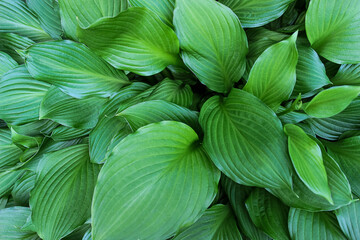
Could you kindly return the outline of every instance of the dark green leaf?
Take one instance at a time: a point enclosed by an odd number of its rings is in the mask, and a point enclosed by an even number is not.
[[[349,205],[343,207],[339,209],[335,212],[339,223],[342,230],[348,239],[360,239],[360,221],[359,223],[360,215],[360,201],[357,201]]]
[[[51,137],[54,141],[64,141],[82,137],[87,135],[91,132],[90,131],[89,129],[83,129],[73,128],[64,126],[60,126],[53,130]]]
[[[343,66],[342,64],[335,76],[331,80],[334,84],[335,85],[354,85],[359,86],[360,84],[360,64],[352,65],[348,64],[344,64]]]
[[[35,173],[31,171],[26,171],[23,176],[16,181],[12,190],[11,195],[12,195],[14,200],[17,205],[27,206],[29,202],[30,194],[30,192],[33,188],[35,184],[36,175]]]

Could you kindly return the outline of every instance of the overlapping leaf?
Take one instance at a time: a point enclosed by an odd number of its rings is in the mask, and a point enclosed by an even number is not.
[[[360,219],[360,201],[358,201],[343,207],[339,209],[335,212],[340,226],[343,232],[349,240],[350,239],[359,239],[360,237],[360,222],[357,220]]]
[[[331,80],[334,84],[335,85],[354,85],[359,86],[360,84],[360,64],[353,65],[349,64],[343,64],[345,65],[341,65],[341,66],[336,74]]]
[[[0,70],[0,77],[5,73],[10,70],[14,68],[18,65],[16,61],[15,61],[7,54],[3,52],[0,52],[0,63],[1,61]]]

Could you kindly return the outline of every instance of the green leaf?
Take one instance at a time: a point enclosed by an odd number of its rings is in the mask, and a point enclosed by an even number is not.
[[[328,184],[328,180],[326,170],[323,162],[322,153],[321,149],[318,144],[307,135],[300,127],[291,124],[287,124],[284,128],[285,133],[288,135],[288,147],[290,156],[295,169],[297,173],[300,178],[309,189],[316,194],[322,196],[326,199],[333,204],[333,201],[331,197],[331,192]]]
[[[226,93],[230,91],[234,83],[239,81],[245,70],[245,56],[248,50],[248,46],[245,32],[242,28],[239,20],[235,14],[228,8],[220,3],[213,0],[199,0],[195,1],[181,0],[177,0],[174,13],[174,24],[176,33],[180,41],[181,55],[184,62],[195,74],[201,83],[205,84],[210,89],[217,92]]]
[[[137,74],[146,76],[153,75],[160,72],[169,65],[176,65],[181,64],[178,54],[179,52],[179,43],[174,31],[159,19],[156,14],[145,8],[133,7],[121,13],[117,16],[113,18],[104,18],[85,28],[78,28],[78,34],[80,41],[86,44],[89,48],[102,57],[113,66],[120,69],[129,71]]]
[[[280,17],[286,10],[291,2],[295,0],[265,0],[261,1],[255,0],[220,0],[220,2],[232,9],[239,18],[243,27],[246,28],[252,28],[262,26]]]
[[[32,221],[37,232],[42,239],[59,239],[65,236],[84,223],[90,216],[90,211],[93,192],[100,166],[95,164],[91,164],[89,160],[88,149],[87,145],[81,144],[50,153],[45,155],[39,164],[35,187],[31,192],[30,199],[30,206],[32,210]]]
[[[353,65],[347,64],[343,64],[345,65],[341,65],[341,66],[336,74],[331,80],[334,84],[335,85],[351,85],[360,86],[360,64]]]
[[[160,19],[166,24],[170,27],[173,27],[173,14],[175,2],[175,0],[129,0],[129,3],[134,7],[143,7],[147,8],[157,14]]]
[[[9,193],[12,189],[15,183],[18,179],[23,173],[23,171],[22,170],[18,170],[16,171],[4,171],[0,172],[0,198]]]
[[[0,70],[0,77],[5,73],[19,65],[17,64],[18,63],[14,60],[7,54],[3,52],[0,52],[0,63],[1,61]]]
[[[10,55],[13,59],[19,63],[24,63],[24,59],[20,55],[19,53],[30,46],[35,43],[34,41],[27,37],[22,36],[12,33],[0,33],[0,50],[5,52]]]
[[[22,135],[32,136],[36,136],[41,135],[49,136],[53,130],[54,129],[58,126],[58,123],[56,123],[50,120],[37,120],[39,121],[34,121],[26,124],[20,125],[9,125],[14,131]]]
[[[73,98],[66,94],[62,92],[59,88],[55,87],[51,87],[44,97],[40,107],[40,119],[50,119],[56,122],[65,126],[82,129],[88,129],[93,128],[96,124],[102,107],[107,100],[101,98],[95,97],[91,97],[83,99],[79,99]]]
[[[36,175],[35,173],[31,171],[26,171],[23,176],[16,181],[12,190],[11,194],[17,206],[18,205],[27,206],[29,202],[30,194],[30,192],[33,188],[35,184]]]
[[[51,138],[55,141],[64,141],[82,137],[87,135],[91,132],[90,131],[89,129],[82,129],[74,128],[63,126],[59,126],[52,131]]]
[[[270,238],[262,231],[255,226],[250,217],[245,205],[245,202],[252,190],[252,188],[246,186],[240,185],[234,182],[225,176],[222,176],[221,179],[222,186],[227,196],[236,216],[238,224],[241,230],[241,232],[245,234],[249,239],[260,240],[270,240]]]
[[[288,39],[273,45],[263,52],[259,58],[256,61],[250,72],[249,78],[244,88],[244,90],[249,92],[256,96],[271,108],[275,110],[279,107],[282,102],[289,99],[295,85],[296,79],[296,67],[298,60],[298,54],[296,46],[297,32]],[[276,62],[272,61],[277,58]]]
[[[358,27],[360,23],[360,6],[358,0],[311,0],[306,15],[306,34],[312,46],[320,55],[333,62],[340,64],[355,64],[360,62],[360,28]]]
[[[61,18],[62,20],[62,26],[67,36],[75,40],[78,40],[77,32],[76,31],[78,26],[88,26],[100,19],[104,17],[115,17],[121,12],[128,8],[128,4],[127,0],[64,0],[59,0]]]
[[[317,239],[330,240],[334,239],[339,240],[343,239],[345,240],[346,238],[341,231],[334,214],[330,212],[306,212],[308,211],[292,208],[291,207],[289,214],[289,230],[291,238],[295,240],[302,239]]]
[[[17,132],[12,128],[11,129],[11,136],[12,142],[18,145],[19,146],[27,148],[39,148],[41,145],[43,140],[43,136],[31,136],[20,134]]]
[[[218,204],[213,206],[207,210],[197,222],[187,228],[180,231],[172,240],[191,240],[195,239],[200,240],[220,240],[224,239],[231,240],[241,240],[242,238],[236,224],[236,220],[231,208],[227,205]]]
[[[350,239],[359,239],[360,237],[360,222],[358,221],[360,218],[360,201],[356,201],[356,202],[338,209],[335,213],[340,226],[343,232],[349,240]]]
[[[316,95],[305,107],[304,110],[307,114],[317,118],[326,118],[331,117],[341,112],[348,107],[351,102],[360,94],[360,87],[354,86],[336,86],[338,87],[333,87],[325,90]]]
[[[249,197],[246,201],[246,207],[251,218],[254,223],[258,228],[262,230],[272,238],[275,239],[290,239],[287,225],[288,219],[289,207],[285,205],[278,199],[269,193],[264,189],[255,188],[251,193]]]
[[[3,75],[0,82],[0,118],[6,121],[7,123],[16,125],[28,123],[39,119],[39,106],[43,98],[50,86],[49,84],[33,79],[24,66],[19,66]]]
[[[326,142],[325,144],[328,150],[330,155],[334,157],[334,158],[338,163],[348,178],[351,185],[352,191],[358,196],[360,196],[360,175],[358,174],[360,170],[360,161],[357,159],[360,159],[360,136],[355,136],[335,142]]]
[[[2,0],[0,3],[0,33],[3,32],[7,33],[8,32],[18,34],[29,38],[35,41],[39,41],[50,40],[51,38],[41,27],[39,22],[35,15],[26,5],[24,1],[20,0]]]
[[[105,164],[99,176],[95,191],[92,209],[93,240],[104,239],[164,239],[168,238],[181,228],[194,223],[211,203],[215,196],[220,175],[218,170],[214,167],[203,148],[198,142],[198,137],[192,129],[183,123],[164,121],[165,122],[151,124],[139,129],[137,132],[126,137],[115,147],[111,155]]]
[[[0,170],[14,165],[19,162],[21,154],[23,153],[21,149],[12,143],[11,138],[11,132],[7,129],[0,129]]]
[[[16,206],[16,207],[5,208],[0,210],[0,240],[34,240],[38,239],[36,233],[28,230],[22,230],[22,226],[26,223],[28,218],[31,214],[31,210],[27,207]]]
[[[34,45],[27,49],[25,53],[26,66],[33,77],[39,80],[48,82],[58,87],[66,93],[74,97],[78,98],[90,96],[94,96],[107,97],[115,93],[125,85],[130,83],[123,72],[113,68],[99,57],[92,52],[84,45],[67,40],[63,41],[47,42]]]
[[[265,105],[256,97],[242,90],[233,89],[228,97],[224,98],[219,96],[215,96],[209,99],[202,107],[199,121],[204,131],[204,146],[212,160],[219,169],[229,177],[236,182],[245,185],[262,187],[281,188],[291,188],[291,164],[287,153],[286,138],[283,132],[281,123],[272,110]]]
[[[61,39],[61,36],[63,31],[61,26],[61,22],[58,2],[55,0],[27,0],[26,2],[29,8],[35,12],[38,17],[41,27],[54,39]]]

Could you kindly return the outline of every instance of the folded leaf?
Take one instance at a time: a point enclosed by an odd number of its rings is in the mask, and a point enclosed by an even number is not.
[[[20,0],[2,0],[0,3],[0,33],[3,32],[8,33],[6,32],[15,33],[27,37],[35,41],[39,41],[50,40],[51,38],[41,27],[39,22],[35,15],[26,5],[24,1]]]
[[[68,40],[63,41],[47,42],[33,45],[25,51],[26,66],[32,76],[36,79],[50,83],[58,87],[66,93],[77,98],[92,96],[108,97],[116,92],[125,85],[130,83],[123,72],[113,68],[99,57],[82,44],[73,42]]]
[[[359,239],[360,237],[360,222],[357,220],[360,219],[360,201],[357,201],[353,203],[343,207],[339,209],[335,212],[339,223],[342,230],[348,239]]]
[[[234,83],[239,81],[245,70],[245,56],[248,50],[248,46],[246,36],[238,18],[230,9],[220,3],[213,0],[199,0],[195,1],[183,0],[177,0],[174,13],[174,24],[176,33],[180,41],[181,55],[184,62],[195,74],[201,83],[205,84],[210,89],[217,92],[226,93],[230,91]]]
[[[100,19],[104,17],[115,17],[121,12],[128,8],[128,4],[127,0],[59,0],[61,18],[62,20],[62,26],[67,36],[75,40],[78,40],[77,32],[76,32],[78,25],[83,26],[88,26]]]
[[[19,63],[24,63],[24,60],[17,50],[23,50],[35,43],[34,41],[27,37],[22,36],[12,33],[0,33],[0,49],[11,56],[13,59]]]
[[[328,183],[327,173],[326,172],[322,157],[322,153],[321,149],[316,142],[309,137],[300,127],[291,124],[287,124],[284,128],[285,133],[288,135],[288,147],[290,156],[295,169],[297,173],[300,178],[309,189],[316,194],[322,196],[326,199],[331,203],[333,203],[331,196],[331,192]]]
[[[290,239],[287,223],[288,223],[288,219],[289,207],[283,204],[280,200],[273,196],[264,189],[257,188],[252,191],[249,197],[246,201],[246,207],[251,218],[254,223],[258,228],[262,230],[272,238],[275,239]]]
[[[360,86],[360,64],[353,65],[347,64],[343,64],[345,65],[341,65],[341,66],[336,74],[331,80],[334,84],[335,85],[353,85]]]
[[[23,153],[21,149],[12,143],[11,136],[11,131],[7,129],[0,129],[0,157],[1,155],[0,162],[0,170],[4,168],[10,167],[14,165],[18,162],[19,162],[21,154]]]
[[[320,55],[333,62],[340,64],[355,64],[360,62],[360,28],[358,27],[360,23],[360,6],[358,0],[314,0],[310,2],[306,15],[306,30],[307,36],[312,46]]]
[[[55,141],[64,141],[82,137],[88,135],[90,131],[89,129],[82,129],[74,128],[63,126],[59,126],[52,131],[51,138]]]
[[[265,0],[261,1],[255,0],[220,0],[220,2],[232,9],[239,18],[243,27],[246,28],[250,28],[262,26],[280,17],[285,12],[289,5],[294,0]]]
[[[360,93],[360,86],[339,86],[337,87],[333,87],[325,90],[316,95],[305,107],[304,110],[307,114],[317,118],[324,118],[331,117],[341,112],[346,109],[349,105]]]
[[[242,238],[236,224],[236,220],[231,208],[227,205],[218,204],[213,206],[207,210],[197,222],[187,228],[180,231],[172,240],[191,240],[195,239],[202,240],[220,240],[224,239],[231,240],[241,240]]]
[[[0,70],[0,77],[5,73],[14,68],[18,65],[16,61],[12,59],[9,55],[3,52],[0,52],[0,63],[1,61]]]
[[[256,96],[271,108],[275,110],[279,107],[282,102],[289,99],[295,85],[296,79],[296,67],[298,60],[298,54],[296,46],[297,32],[288,39],[273,45],[263,52],[256,61],[250,72],[248,81],[244,88],[244,90],[249,92]]]
[[[79,99],[73,98],[66,94],[56,87],[51,87],[44,97],[40,107],[40,119],[50,119],[56,122],[65,126],[82,129],[89,129],[94,127],[97,123],[101,108],[105,104],[106,100],[101,98],[95,97],[91,97],[83,99]]]
[[[289,230],[291,239],[298,240],[317,239],[330,240],[335,239],[337,240],[346,239],[339,226],[337,222],[336,218],[334,214],[330,212],[320,212],[316,213],[298,209],[291,208],[289,214]]]
[[[24,66],[19,66],[3,75],[0,82],[0,118],[4,120],[9,124],[13,124],[15,125],[28,123],[39,119],[39,107],[42,100],[50,86],[49,84],[33,79]]]
[[[30,200],[30,206],[32,210],[32,221],[37,232],[42,239],[59,239],[65,236],[84,223],[90,216],[90,211],[93,192],[100,166],[95,164],[91,164],[89,160],[88,149],[87,145],[81,144],[51,153],[44,156],[39,165],[35,188],[31,191]]]
[[[92,209],[92,228],[93,239],[167,239],[181,228],[194,223],[211,203],[215,196],[220,175],[218,170],[214,167],[203,148],[198,142],[198,137],[192,129],[183,123],[164,121],[165,122],[151,124],[139,129],[137,132],[126,137],[116,146],[100,173],[95,191]]]
[[[180,64],[179,53],[179,42],[173,30],[167,26],[158,18],[156,14],[145,8],[133,7],[112,18],[104,18],[85,28],[78,28],[78,36],[81,42],[85,43],[89,48],[102,57],[113,66],[120,69],[125,70],[146,76],[152,75],[160,72],[169,65],[175,65]]]
[[[228,97],[224,98],[219,96],[215,96],[211,98],[205,103],[201,109],[199,121],[204,131],[204,146],[212,160],[219,169],[235,182],[245,185],[252,186],[278,188],[291,188],[291,163],[287,152],[286,139],[280,120],[276,117],[275,113],[257,98],[243,90],[233,89]]]

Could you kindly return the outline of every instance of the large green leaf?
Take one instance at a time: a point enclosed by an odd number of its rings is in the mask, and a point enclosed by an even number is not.
[[[28,230],[22,230],[22,226],[26,223],[28,218],[31,214],[31,210],[27,207],[21,207],[18,206],[14,207],[6,208],[0,210],[0,240],[34,240],[39,239],[36,233]]]
[[[15,33],[30,38],[36,41],[48,40],[52,38],[42,29],[38,20],[35,15],[26,5],[24,1],[20,0],[0,0],[0,33],[3,32],[8,33],[6,32]]]
[[[228,8],[220,3],[213,0],[199,0],[195,1],[183,0],[177,0],[174,13],[174,20],[175,30],[180,41],[181,55],[184,62],[195,74],[202,83],[212,90],[217,92],[226,93],[231,90],[234,83],[239,81],[245,70],[246,65],[245,58],[248,48],[246,36],[236,15]]]
[[[289,230],[291,239],[296,240],[323,239],[321,240],[346,240],[346,238],[342,232],[337,222],[336,218],[334,214],[330,212],[322,212],[316,213],[298,209],[291,208],[289,214]]]
[[[284,239],[282,240],[290,239],[287,223],[288,223],[288,219],[289,207],[285,205],[278,199],[269,193],[264,189],[257,188],[252,191],[249,197],[246,201],[246,207],[251,218],[254,223],[258,228],[262,230],[272,238],[275,239]]]
[[[339,223],[342,230],[348,239],[360,239],[360,220],[359,222],[360,216],[360,201],[357,201],[353,203],[343,207],[339,209],[335,212]]]
[[[0,119],[4,120],[9,124],[17,125],[31,122],[39,119],[39,107],[44,95],[45,95],[50,86],[49,84],[33,79],[24,66],[19,66],[3,75],[0,82]]]
[[[237,89],[233,89],[227,98],[216,96],[209,99],[202,107],[199,120],[204,132],[204,146],[212,160],[219,169],[234,181],[241,184],[252,186],[278,188],[291,188],[291,163],[287,152],[286,139],[280,120],[276,117],[275,113],[257,98],[249,93]]]
[[[231,240],[241,240],[242,238],[236,224],[236,220],[231,208],[227,205],[218,204],[213,206],[205,211],[204,215],[195,223],[187,228],[180,231],[172,240],[195,240],[193,239],[202,240],[224,240],[222,239]]]
[[[32,222],[39,236],[44,239],[59,239],[65,236],[84,223],[90,216],[90,211],[93,192],[100,166],[89,162],[88,145],[81,144],[48,154],[43,157],[39,164],[35,187],[31,192],[30,199],[30,206],[32,210]]]
[[[288,100],[292,92],[296,82],[296,67],[298,60],[298,54],[296,46],[297,32],[289,38],[273,45],[263,52],[256,61],[250,72],[249,78],[244,88],[244,90],[249,92],[256,96],[273,109],[277,109],[283,101]],[[275,58],[277,62],[273,62]]]
[[[9,55],[3,52],[0,52],[0,64],[1,62],[0,69],[0,77],[5,73],[14,68],[18,65],[16,61],[12,59]]]
[[[360,196],[360,177],[359,173],[360,169],[360,136],[355,136],[335,142],[326,142],[326,146],[330,154],[338,163],[348,178],[351,185],[352,191],[358,196]]]
[[[179,51],[179,43],[175,33],[171,28],[166,25],[158,18],[156,14],[145,8],[132,7],[113,18],[104,18],[85,28],[78,28],[78,34],[80,41],[84,43],[96,53],[102,57],[114,67],[147,76],[160,72],[169,65],[176,65],[181,64],[180,59],[178,55]]]
[[[288,135],[288,147],[290,156],[295,169],[297,173],[300,178],[309,189],[316,194],[322,196],[326,199],[331,203],[333,203],[331,196],[331,192],[328,184],[328,180],[327,175],[323,161],[321,149],[318,144],[307,135],[300,127],[291,124],[287,124],[284,128],[285,133]]]
[[[0,129],[0,170],[4,168],[12,166],[18,162],[19,162],[22,151],[21,149],[12,143],[11,136],[11,131],[8,129]]]
[[[44,97],[41,103],[40,108],[40,119],[50,119],[56,122],[65,126],[82,129],[88,129],[93,128],[96,124],[102,107],[105,103],[106,99],[96,97],[92,97],[81,99],[72,98],[68,95],[64,93],[58,88],[53,86],[49,90]]]
[[[308,114],[314,117],[319,118],[326,118],[331,117],[341,112],[346,109],[349,105],[360,93],[360,86],[340,86],[334,87],[322,91],[318,94],[305,106],[304,111]]]
[[[286,10],[291,2],[295,0],[264,0],[260,1],[256,0],[221,0],[219,1],[232,9],[239,18],[243,27],[246,28],[257,27],[262,26],[280,17]]]
[[[24,61],[22,57],[17,51],[18,50],[23,50],[35,43],[34,41],[27,37],[22,36],[12,33],[0,33],[0,50],[5,52],[8,54],[15,60],[19,63],[23,63]]]
[[[83,26],[88,26],[100,19],[104,17],[115,17],[121,12],[127,9],[128,5],[127,0],[59,0],[61,18],[62,20],[62,26],[67,36],[75,40],[79,39],[76,32],[78,25]]]
[[[35,12],[38,17],[41,27],[54,39],[61,39],[62,31],[60,15],[58,2],[55,0],[27,0],[26,2],[29,8]]]
[[[360,28],[358,27],[360,23],[360,6],[358,0],[311,0],[306,15],[306,32],[309,40],[312,46],[320,55],[333,62],[340,64],[348,63],[351,64],[355,64],[360,62]]]
[[[334,84],[335,85],[353,85],[360,86],[360,64],[353,65],[349,64],[343,64],[345,65],[341,65],[341,66],[336,74],[331,80]]]
[[[116,92],[125,85],[130,83],[123,72],[113,68],[99,57],[90,51],[87,47],[82,44],[73,42],[68,40],[63,41],[47,42],[33,45],[25,51],[26,66],[33,77],[39,80],[45,81],[57,86],[70,95],[78,98],[88,96],[95,96],[108,97]]]
[[[157,14],[162,21],[168,25],[168,26],[173,27],[173,14],[175,2],[175,0],[128,0],[131,5],[131,6],[138,7],[145,7]]]
[[[215,196],[220,175],[203,149],[195,132],[185,124],[177,122],[165,121],[164,122],[151,124],[139,129],[137,132],[126,137],[116,146],[103,168],[99,176],[95,191],[92,209],[93,240],[112,239],[164,239],[168,238],[181,228],[194,223],[211,203]]]

